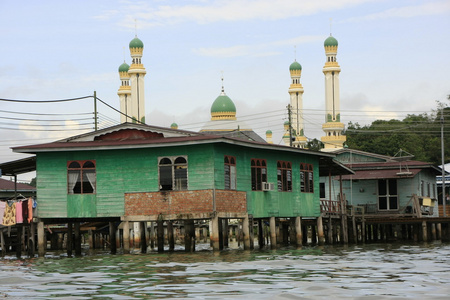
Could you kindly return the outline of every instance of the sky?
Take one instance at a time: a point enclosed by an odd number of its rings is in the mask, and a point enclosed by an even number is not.
[[[44,103],[36,101],[68,99],[95,95],[104,102],[97,102],[100,128],[118,124],[121,116],[112,108],[119,108],[118,88],[120,84],[118,68],[124,61],[131,65],[128,43],[136,36],[145,43],[142,61],[147,72],[145,78],[146,124],[169,127],[175,121],[181,129],[197,131],[210,119],[210,107],[220,93],[223,79],[226,94],[235,102],[238,118],[248,124],[264,138],[266,130],[272,130],[275,144],[282,144],[283,124],[287,119],[288,91],[290,82],[289,65],[296,59],[302,66],[304,131],[307,139],[320,138],[323,134],[321,127],[325,120],[325,97],[323,68],[325,61],[323,42],[331,33],[339,42],[337,60],[340,66],[340,100],[341,120],[346,126],[349,122],[366,125],[377,119],[402,119],[408,114],[432,113],[439,101],[446,103],[450,90],[448,71],[450,67],[450,0],[325,0],[317,1],[295,0],[221,0],[77,1],[18,1],[0,0],[0,35],[2,42],[0,49],[0,99],[25,100],[33,102],[0,101],[0,163],[20,159],[27,155],[12,152],[11,147],[49,142],[93,130],[93,97],[74,101]]]

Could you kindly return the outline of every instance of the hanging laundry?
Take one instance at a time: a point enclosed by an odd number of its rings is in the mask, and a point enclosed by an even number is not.
[[[2,201],[0,201],[0,224],[4,223],[3,222],[3,218],[5,210],[6,202]]]
[[[28,219],[27,217],[28,223],[31,223],[33,218],[33,207],[34,199],[30,198],[29,199],[27,205],[28,203]]]
[[[17,204],[16,202],[16,223],[23,223],[22,205],[22,202],[18,202]]]
[[[2,225],[7,226],[11,226],[16,224],[16,203],[12,201],[8,201],[6,206],[5,207],[5,211],[4,213]]]

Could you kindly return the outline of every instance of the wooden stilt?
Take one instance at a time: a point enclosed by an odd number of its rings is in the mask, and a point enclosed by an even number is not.
[[[260,249],[264,247],[265,243],[264,234],[263,226],[263,222],[262,219],[258,219],[257,223],[258,225],[258,244]]]
[[[140,222],[139,223],[140,244],[140,247],[141,253],[147,253],[147,248],[146,231],[146,222],[142,222],[144,221]]]
[[[210,242],[214,251],[218,251],[220,250],[219,235],[219,218],[217,214],[214,214],[211,219],[210,226]]]
[[[67,231],[67,253],[68,257],[70,257],[72,256],[73,246],[73,223],[69,222],[67,226],[68,226]]]
[[[35,255],[35,245],[36,245],[35,241],[36,227],[36,223],[32,222],[30,224],[30,235],[28,239],[28,256],[30,257],[34,257]]]
[[[38,256],[42,257],[45,256],[45,237],[44,226],[44,222],[40,221],[39,221],[37,225],[38,241]]]
[[[442,230],[441,223],[437,223],[436,226],[436,235],[438,240],[441,240],[442,238]]]
[[[427,242],[428,241],[427,228],[427,223],[428,222],[424,221],[422,223],[422,238],[424,242]]]
[[[224,233],[223,235],[224,227],[224,219],[219,218],[219,223],[218,221],[219,226],[218,230],[219,238],[219,246],[220,250],[223,250],[224,248]]]
[[[22,225],[18,225],[16,226],[17,232],[16,249],[16,257],[20,259],[21,258],[22,250],[22,241],[23,231],[23,227]]]
[[[328,242],[330,245],[334,244],[334,237],[333,230],[334,232],[333,220],[330,215],[328,222]]]
[[[271,249],[276,249],[277,245],[276,225],[276,222],[275,217],[270,217],[270,239]]]
[[[223,227],[222,231],[223,237],[223,245],[225,248],[229,247],[229,220],[227,219],[223,219]]]
[[[244,244],[244,248],[245,250],[249,250],[251,249],[250,240],[250,230],[249,225],[250,227],[249,221],[249,217],[250,216],[246,215],[243,220],[242,228],[243,232]]]
[[[115,222],[109,222],[109,228],[110,246],[110,252],[111,254],[115,254],[117,253],[117,249],[116,236],[117,227]]]
[[[164,221],[161,219],[160,218],[157,222],[157,244],[158,252],[160,253],[164,252]]]
[[[0,245],[2,250],[1,251],[1,257],[4,257],[6,254],[6,248],[4,235],[3,231],[4,230],[0,231]]]
[[[438,240],[437,239],[436,224],[434,223],[429,224],[431,225],[431,232],[432,240],[434,241]]]
[[[81,256],[81,239],[80,226],[80,222],[75,222],[74,225],[74,229],[75,237],[74,241],[75,247],[75,255],[77,256]]]
[[[169,251],[174,251],[175,246],[174,229],[173,225],[173,221],[168,221],[167,224],[168,241],[169,245]]]

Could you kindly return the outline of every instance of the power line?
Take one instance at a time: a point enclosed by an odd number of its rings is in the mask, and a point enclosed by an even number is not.
[[[93,98],[93,96],[83,96],[85,97],[70,98],[66,99],[48,100],[24,100],[10,99],[0,98],[0,101],[14,102],[21,103],[53,103],[60,102],[75,101],[89,98]]]

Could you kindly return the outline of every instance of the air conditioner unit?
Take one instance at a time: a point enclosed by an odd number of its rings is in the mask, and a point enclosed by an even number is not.
[[[274,190],[274,184],[272,183],[266,182],[262,182],[262,190],[265,191],[269,191]]]

